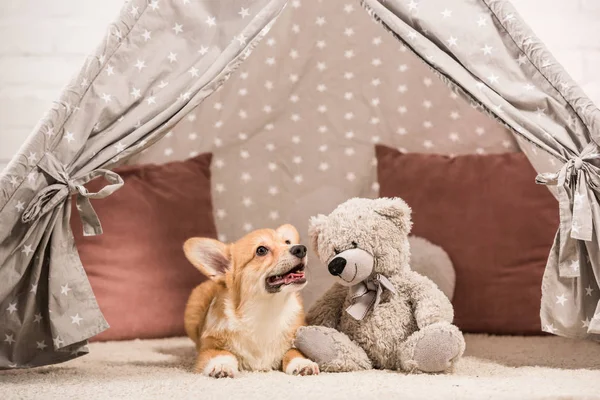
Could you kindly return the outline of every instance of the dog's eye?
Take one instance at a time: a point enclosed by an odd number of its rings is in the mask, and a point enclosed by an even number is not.
[[[259,256],[264,256],[269,252],[268,248],[264,247],[265,246],[261,246],[257,248],[256,253]]]
[[[338,249],[334,248],[334,252],[336,255],[340,254],[340,251]]]
[[[358,244],[354,241],[352,241],[352,244],[353,248],[357,248]]]
[[[285,243],[289,245],[291,244],[291,241],[290,240],[286,240]]]

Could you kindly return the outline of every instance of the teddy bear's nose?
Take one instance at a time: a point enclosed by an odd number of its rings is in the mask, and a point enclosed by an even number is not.
[[[331,275],[337,276],[340,275],[343,271],[346,265],[346,261],[344,258],[340,257],[335,257],[328,265],[328,269]]]

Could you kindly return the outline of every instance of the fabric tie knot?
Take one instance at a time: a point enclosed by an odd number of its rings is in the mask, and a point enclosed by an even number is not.
[[[25,209],[21,217],[22,223],[30,223],[36,221],[61,203],[72,194],[76,194],[77,207],[82,223],[84,235],[89,236],[102,234],[102,228],[98,217],[91,204],[90,199],[100,199],[108,196],[120,188],[124,182],[119,175],[109,170],[99,169],[90,172],[79,178],[70,178],[64,166],[50,153],[46,153],[37,165],[40,169],[56,180],[56,183],[50,185],[41,190],[34,196]],[[110,183],[94,193],[89,192],[84,185],[97,177],[103,177]]]
[[[600,159],[599,146],[592,140],[583,150],[580,155],[576,155],[566,161],[559,171],[555,173],[541,173],[536,178],[536,183],[557,187],[560,212],[560,226],[559,230],[561,247],[565,249],[570,246],[578,252],[575,240],[591,241],[593,233],[592,202],[596,202],[596,197],[593,192],[600,192],[600,169],[589,161]],[[559,261],[561,277],[579,277],[579,269],[568,267],[571,263],[567,259]],[[562,251],[561,254],[568,254],[568,251]]]
[[[381,300],[381,296],[384,290],[388,290],[395,295],[396,291],[393,285],[388,278],[380,274],[376,274],[376,275],[366,280],[355,285],[350,288],[352,305],[345,309],[354,319],[361,320],[366,316],[369,311],[377,307]]]

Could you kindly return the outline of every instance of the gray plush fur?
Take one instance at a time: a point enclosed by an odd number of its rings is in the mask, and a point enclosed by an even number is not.
[[[400,198],[365,199],[355,198],[341,204],[328,216],[319,215],[310,220],[309,234],[314,250],[325,265],[336,256],[351,248],[361,249],[373,256],[372,274],[382,274],[392,282],[397,292],[383,291],[379,306],[368,312],[363,320],[356,320],[344,310],[352,304],[348,287],[357,283],[336,277],[337,281],[313,306],[306,315],[310,326],[298,330],[296,345],[300,351],[316,361],[324,371],[350,371],[370,368],[393,369],[415,372],[441,372],[449,370],[464,352],[465,345],[462,334],[452,323],[453,309],[449,299],[431,280],[411,270],[410,265],[410,249],[408,236],[412,226],[410,207]]]

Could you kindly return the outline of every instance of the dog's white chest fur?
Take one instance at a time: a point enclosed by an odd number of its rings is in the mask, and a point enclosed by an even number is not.
[[[292,344],[292,331],[297,325],[298,314],[302,309],[296,296],[292,295],[263,299],[252,300],[243,306],[241,312],[235,313],[233,307],[227,306],[225,310],[226,321],[218,320],[211,315],[212,307],[209,311],[206,323],[208,330],[227,331],[231,338],[228,350],[238,357],[240,369],[256,371],[266,371],[280,368],[283,357],[286,351],[290,349]]]

